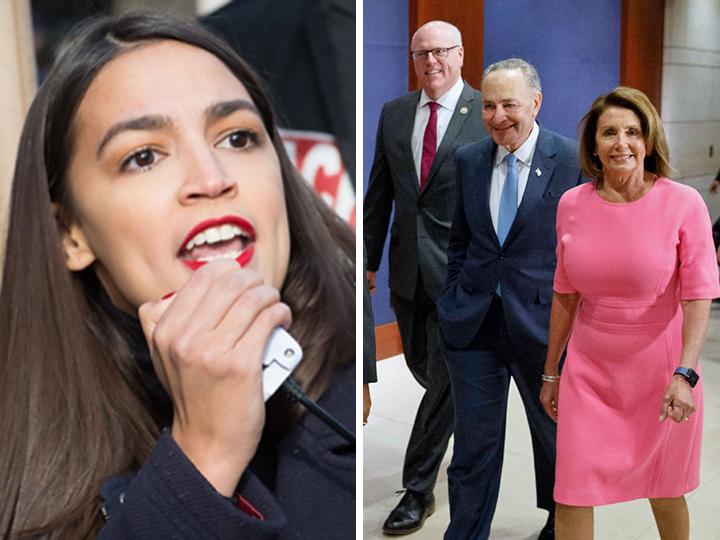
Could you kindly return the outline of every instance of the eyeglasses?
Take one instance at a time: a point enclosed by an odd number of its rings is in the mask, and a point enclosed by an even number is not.
[[[454,49],[460,47],[460,45],[456,45],[451,47],[446,48],[442,47],[429,50],[425,50],[411,51],[411,55],[413,59],[417,60],[422,59],[426,59],[431,52],[433,57],[437,59],[442,59],[446,58],[449,52]]]

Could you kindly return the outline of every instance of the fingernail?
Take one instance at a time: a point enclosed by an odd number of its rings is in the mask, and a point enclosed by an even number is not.
[[[169,298],[176,294],[176,291],[171,291],[162,297],[161,300],[164,300]]]

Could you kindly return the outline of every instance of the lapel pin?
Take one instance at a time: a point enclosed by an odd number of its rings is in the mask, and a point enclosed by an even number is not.
[[[536,168],[535,171],[536,176],[540,177],[542,173],[540,169],[538,168]]]
[[[464,106],[460,108],[460,114],[463,115],[467,114],[468,112],[468,108]]]

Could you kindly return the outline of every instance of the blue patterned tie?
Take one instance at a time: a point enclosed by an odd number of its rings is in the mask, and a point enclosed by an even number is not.
[[[516,167],[517,159],[514,154],[510,153],[504,159],[508,169],[502,192],[500,202],[497,231],[497,235],[499,243],[502,247],[513,222],[517,211],[518,179]]]
[[[501,195],[498,220],[497,233],[499,244],[502,246],[513,223],[517,210],[518,180],[516,166],[517,158],[510,152],[504,159],[507,165],[508,169]],[[496,288],[497,295],[501,297],[501,286],[499,282]]]

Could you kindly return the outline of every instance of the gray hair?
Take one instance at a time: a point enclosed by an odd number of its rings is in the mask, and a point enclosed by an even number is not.
[[[416,35],[422,30],[433,27],[441,28],[449,32],[451,36],[455,39],[458,45],[462,45],[462,36],[460,31],[457,27],[452,24],[445,21],[439,20],[434,20],[426,23],[416,30],[411,39],[411,44],[415,39]]]
[[[522,73],[529,88],[540,93],[542,92],[540,80],[538,73],[535,67],[523,59],[517,58],[509,58],[492,64],[485,69],[481,80],[484,81],[490,73],[502,70],[518,70]]]

